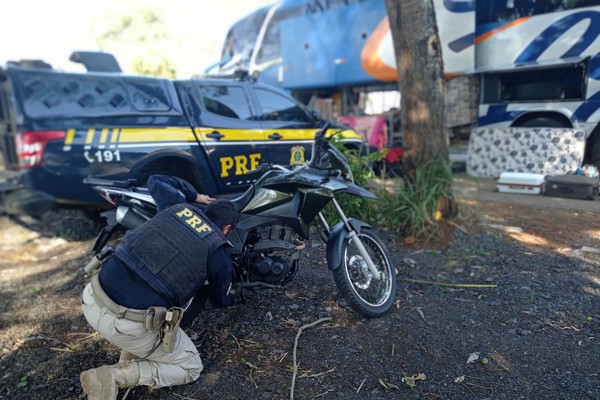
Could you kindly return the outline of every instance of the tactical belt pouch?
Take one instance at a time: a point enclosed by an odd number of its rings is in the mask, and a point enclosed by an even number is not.
[[[109,246],[106,246],[97,254],[92,257],[92,258],[84,268],[84,272],[89,275],[95,274],[98,270],[102,263],[108,259],[114,252],[113,248]]]
[[[151,331],[159,331],[163,326],[165,322],[167,313],[168,310],[164,307],[151,307],[147,309],[145,316],[145,326],[146,330]]]
[[[165,318],[165,322],[163,328],[163,351],[167,353],[172,353],[174,349],[176,342],[180,323],[183,317],[184,311],[181,307],[171,307],[167,312]]]

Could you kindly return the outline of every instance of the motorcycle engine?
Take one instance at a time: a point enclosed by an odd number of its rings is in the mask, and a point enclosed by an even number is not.
[[[260,255],[253,259],[252,267],[250,271],[250,275],[251,281],[257,281],[276,284],[282,281],[291,269],[291,263],[285,257]]]
[[[272,284],[283,284],[292,276],[295,271],[301,248],[303,248],[304,243],[298,240],[296,234],[288,227],[281,225],[272,225],[263,227],[255,231],[254,239],[254,243],[252,247],[248,270],[250,281],[267,283]]]

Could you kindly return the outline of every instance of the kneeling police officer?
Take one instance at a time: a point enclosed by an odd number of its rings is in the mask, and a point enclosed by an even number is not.
[[[200,298],[208,296],[213,306],[223,308],[234,304],[234,295],[230,291],[233,270],[225,238],[240,217],[230,201],[216,200],[200,194],[185,181],[170,176],[154,175],[149,178],[148,188],[158,207],[157,216],[135,229],[129,231],[117,246],[113,255],[103,262],[100,271],[84,289],[82,297],[83,312],[89,324],[104,338],[122,350],[118,364],[88,370],[81,373],[80,379],[83,390],[89,399],[115,399],[120,388],[142,385],[158,388],[189,383],[197,379],[203,368],[202,362],[195,345],[180,327],[185,305],[198,293]],[[185,316],[191,322],[197,312]],[[197,203],[208,204],[205,211]]]

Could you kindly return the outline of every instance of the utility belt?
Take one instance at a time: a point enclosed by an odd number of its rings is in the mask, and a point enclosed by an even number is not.
[[[146,310],[131,309],[120,305],[114,302],[106,293],[101,286],[99,280],[99,276],[96,272],[92,277],[91,284],[93,297],[96,303],[100,307],[105,307],[119,318],[135,322],[143,323],[147,331],[159,331],[159,340],[151,352],[162,342],[164,351],[168,353],[172,353],[176,342],[178,329],[184,314],[184,309],[180,307],[173,307],[169,308],[156,306],[150,307]]]
[[[100,284],[98,274],[95,274],[91,279],[92,293],[96,304],[101,307],[105,307],[113,313],[119,318],[125,319],[136,322],[146,322],[146,314],[147,310],[142,310],[130,309],[117,304],[105,293]]]

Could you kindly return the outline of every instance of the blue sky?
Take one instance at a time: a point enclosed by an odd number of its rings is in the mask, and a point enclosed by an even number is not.
[[[19,0],[9,0],[2,3],[2,22],[0,26],[0,66],[11,60],[41,58],[50,63],[56,68],[67,70],[82,70],[67,59],[73,50],[98,50],[97,35],[105,30],[120,15],[134,12],[141,7],[152,9],[163,18],[170,41],[166,43],[157,43],[151,50],[169,56],[177,68],[179,77],[184,78],[201,71],[218,60],[227,29],[235,22],[260,6],[272,4],[275,0],[132,0],[128,1],[108,0]],[[130,72],[127,58],[140,50],[139,46],[129,47],[122,46],[107,50],[115,54],[125,72]]]

